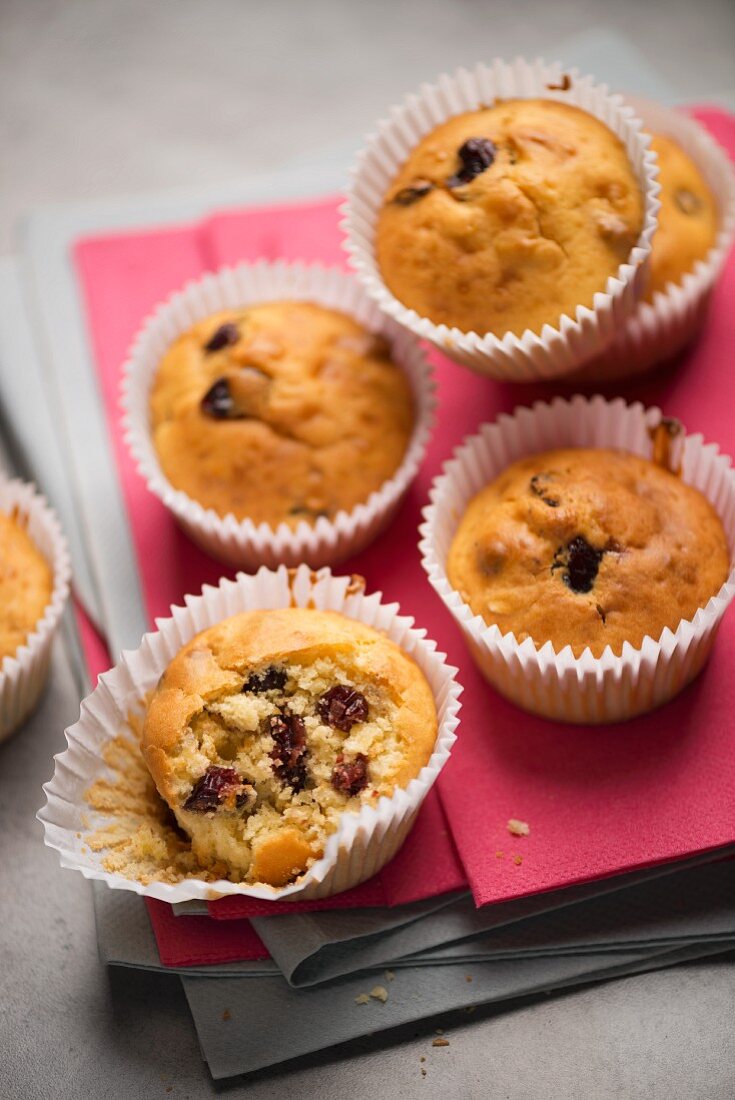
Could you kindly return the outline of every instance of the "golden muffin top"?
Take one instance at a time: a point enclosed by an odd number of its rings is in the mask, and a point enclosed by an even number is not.
[[[173,486],[216,513],[268,524],[314,522],[321,515],[330,518],[363,502],[397,471],[408,446],[414,423],[412,392],[405,374],[392,361],[387,343],[344,314],[308,302],[279,301],[219,312],[195,324],[174,342],[163,357],[151,390],[150,405],[153,441],[163,472]]]
[[[651,147],[658,155],[661,210],[653,240],[646,299],[650,301],[656,291],[663,291],[668,283],[679,284],[686,273],[692,270],[696,262],[704,259],[715,242],[718,225],[716,202],[701,172],[694,162],[672,138],[662,134],[652,136]]]
[[[514,463],[471,500],[455,534],[447,562],[448,579],[474,613],[521,641],[530,637],[538,646],[550,641],[557,652],[569,644],[578,657],[587,647],[599,657],[607,646],[620,655],[624,641],[638,648],[646,635],[658,640],[665,626],[675,630],[682,619],[690,619],[720,588],[729,574],[730,556],[722,523],[707,498],[662,466],[631,454],[611,450],[578,448],[535,454]]]
[[[26,531],[14,516],[0,512],[0,664],[6,656],[12,656],[26,641],[43,615],[51,599],[53,584],[52,570]]]
[[[628,257],[642,229],[643,197],[623,144],[602,122],[576,107],[542,99],[517,99],[458,115],[427,134],[413,150],[386,193],[377,226],[376,256],[385,284],[402,303],[433,322],[483,334],[539,332],[545,324],[557,327],[563,313],[574,318],[578,305],[592,307],[595,293],[604,290],[608,279]]]

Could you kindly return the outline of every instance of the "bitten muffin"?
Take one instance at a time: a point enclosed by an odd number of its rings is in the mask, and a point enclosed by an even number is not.
[[[592,307],[594,298],[628,256],[643,228],[643,197],[623,144],[602,122],[576,107],[547,100],[518,98],[456,116],[433,130],[416,146],[387,191],[376,228],[376,258],[386,286],[405,305],[435,323],[484,334],[540,332],[545,323],[557,327],[563,314],[574,317],[578,306]]]
[[[598,658],[608,645],[619,656],[625,641],[638,648],[647,634],[657,640],[665,627],[675,630],[682,619],[690,619],[720,588],[729,574],[729,553],[723,525],[705,496],[660,465],[631,454],[601,449],[563,449],[530,456],[509,466],[504,473],[473,498],[459,524],[448,557],[447,572],[450,582],[475,614],[521,641],[530,637],[538,646],[550,641],[556,653],[569,644],[577,657],[587,648]]]
[[[658,225],[653,239],[646,299],[650,301],[657,291],[664,291],[668,283],[679,284],[686,273],[692,269],[698,260],[703,260],[715,243],[718,219],[716,202],[702,174],[694,162],[674,140],[665,135],[653,135],[651,147],[658,155],[661,210],[658,217]]]
[[[25,643],[44,613],[51,599],[53,583],[53,575],[50,567],[26,531],[14,516],[0,512],[0,664],[5,657],[14,655],[18,648]]]
[[[437,716],[431,689],[417,665],[386,636],[334,612],[294,608],[240,613],[197,635],[171,661],[149,704],[142,737],[144,756],[159,792],[191,839],[194,854],[204,867],[220,864],[233,880],[281,886],[295,879],[322,855],[327,836],[336,830],[341,816],[407,785],[430,759],[437,733]]]
[[[412,394],[406,375],[391,361],[388,344],[346,315],[307,302],[279,301],[215,313],[183,333],[164,355],[152,387],[150,407],[153,440],[163,472],[173,486],[219,514],[270,524],[310,522],[356,507],[396,472],[408,447],[414,421]]]

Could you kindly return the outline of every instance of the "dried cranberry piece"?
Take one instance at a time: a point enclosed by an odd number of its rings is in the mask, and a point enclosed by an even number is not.
[[[229,796],[235,796],[235,804],[240,806],[251,800],[253,788],[242,779],[235,769],[216,766],[210,766],[205,773],[196,782],[183,806],[184,810],[199,813],[206,813],[217,810]]]
[[[368,778],[367,757],[363,754],[357,754],[353,761],[347,762],[341,756],[337,757],[336,763],[332,773],[331,780],[333,786],[336,790],[341,791],[350,796],[356,795],[367,786]]]
[[[283,713],[269,717],[268,728],[275,744],[270,754],[274,773],[297,792],[304,788],[306,780],[306,734],[304,722],[299,716]]]
[[[559,506],[559,500],[548,495],[548,486],[544,483],[548,482],[550,475],[546,474],[538,474],[531,477],[530,482],[530,489],[532,493],[538,497],[548,506],[554,508]]]
[[[200,407],[203,414],[216,419],[241,419],[246,418],[247,414],[238,408],[232,396],[227,378],[217,379],[201,400]]]
[[[204,346],[204,350],[211,353],[219,350],[238,341],[240,334],[237,325],[231,322],[227,322],[218,327],[209,340]]]
[[[288,677],[285,669],[270,666],[262,673],[252,673],[244,685],[242,691],[258,694],[273,690],[281,690],[285,687]]]
[[[355,689],[346,685],[335,685],[321,696],[317,704],[318,713],[323,722],[332,728],[336,728],[348,734],[353,725],[368,720],[368,705],[365,696]]]
[[[404,206],[411,205],[431,191],[434,186],[430,181],[418,180],[413,184],[402,189],[393,197],[392,202],[397,205]]]
[[[583,536],[579,535],[572,539],[565,548],[557,552],[551,567],[552,571],[559,568],[565,568],[561,578],[571,590],[578,593],[586,593],[592,589],[605,550],[598,550],[592,547]]]
[[[469,138],[458,150],[458,155],[462,165],[458,172],[446,180],[447,187],[454,188],[468,183],[481,174],[494,163],[497,148],[489,138]]]

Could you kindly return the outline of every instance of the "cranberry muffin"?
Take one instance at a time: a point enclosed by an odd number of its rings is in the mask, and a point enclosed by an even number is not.
[[[662,134],[652,136],[651,147],[658,156],[661,207],[656,232],[653,239],[646,300],[650,301],[657,291],[664,291],[669,283],[679,284],[686,273],[692,270],[698,260],[704,260],[716,240],[718,221],[716,201],[698,167],[673,139]]]
[[[545,324],[557,327],[563,314],[574,317],[578,306],[593,307],[594,298],[629,255],[642,229],[644,198],[622,143],[604,124],[578,107],[542,99],[513,99],[459,115],[437,127],[420,141],[388,188],[376,227],[376,258],[387,288],[405,305],[433,322],[480,334],[540,333]]]
[[[657,640],[666,626],[674,631],[682,619],[689,619],[717,593],[729,574],[730,556],[722,522],[705,496],[659,464],[625,452],[583,448],[548,451],[515,462],[471,500],[453,539],[447,562],[448,579],[474,613],[504,633],[513,632],[519,642],[531,637],[539,647],[549,641],[557,653],[569,644],[577,657],[588,647],[596,658],[608,647],[619,656],[625,641],[638,648],[647,635]]]
[[[0,512],[0,666],[5,657],[12,656],[26,641],[43,615],[51,599],[53,584],[52,570],[25,530],[15,516]]]
[[[174,487],[215,512],[270,525],[308,523],[354,508],[396,473],[406,452],[415,420],[410,383],[393,361],[387,343],[344,314],[308,302],[279,301],[219,312],[195,324],[172,344],[161,361],[149,398],[152,438],[163,473]]]
[[[142,735],[144,757],[160,794],[192,841],[193,852],[203,867],[218,867],[232,880],[281,886],[296,879],[322,854],[327,837],[337,829],[341,816],[407,785],[430,759],[437,733],[437,716],[432,691],[418,666],[389,638],[335,612],[292,608],[242,612],[204,631],[183,647],[167,668],[149,704]]]

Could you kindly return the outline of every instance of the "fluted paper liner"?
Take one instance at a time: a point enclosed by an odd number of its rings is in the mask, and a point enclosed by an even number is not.
[[[123,371],[122,395],[124,437],[142,477],[191,537],[210,554],[240,568],[252,570],[260,566],[297,565],[304,561],[315,568],[332,564],[358,553],[389,523],[422,462],[431,433],[435,406],[435,386],[430,366],[415,338],[380,312],[354,278],[333,267],[262,261],[224,269],[189,283],[152,312],[136,338]],[[406,373],[413,391],[415,424],[406,453],[394,475],[353,510],[339,512],[332,520],[320,516],[312,525],[302,519],[295,528],[282,523],[275,527],[216,513],[170,485],[160,466],[150,433],[149,393],[160,360],[171,343],[194,323],[219,310],[281,299],[306,300],[349,314],[369,331],[382,335],[391,345],[393,361]]]
[[[53,579],[51,598],[41,618],[22,646],[14,654],[0,661],[0,742],[15,731],[35,708],[47,679],[53,637],[69,593],[70,563],[66,542],[55,514],[34,486],[15,479],[10,480],[0,473],[0,511],[15,515],[51,568]]]
[[[715,197],[718,209],[718,232],[714,243],[707,256],[686,273],[679,284],[670,283],[663,291],[656,292],[651,302],[641,302],[607,350],[598,358],[582,367],[575,378],[586,383],[607,382],[639,374],[675,356],[693,339],[706,321],[712,291],[720,275],[735,234],[735,172],[727,154],[702,125],[683,113],[646,100],[632,99],[631,104],[648,132],[665,134],[675,140],[699,167]]]
[[[440,76],[435,84],[423,85],[418,94],[410,94],[377,125],[377,132],[369,136],[357,159],[342,222],[351,263],[366,290],[385,314],[422,338],[428,339],[452,359],[493,378],[520,381],[548,379],[566,375],[608,347],[642,294],[659,205],[656,159],[632,109],[589,76],[540,60],[529,62],[519,58],[509,64],[501,60]],[[594,297],[592,308],[579,305],[573,318],[562,314],[556,328],[546,324],[539,335],[527,329],[521,336],[480,334],[436,324],[403,305],[387,288],[381,276],[374,253],[375,228],[385,192],[413,148],[430,131],[453,116],[502,99],[539,97],[576,106],[599,118],[623,143],[644,197],[644,215],[641,233],[627,260]]]
[[[326,568],[315,574],[303,565],[292,575],[284,566],[273,572],[263,568],[254,576],[239,574],[235,581],[223,580],[216,589],[207,585],[200,596],[185,598],[185,606],[172,608],[172,617],[158,621],[156,631],[145,636],[139,649],[123,653],[117,666],[101,676],[96,690],[82,702],[80,720],[66,731],[68,748],[55,758],[55,773],[44,789],[48,800],[37,816],[43,822],[46,844],[59,852],[62,866],[81,871],[86,878],[103,880],[112,888],[124,889],[172,903],[228,895],[243,895],[264,899],[314,899],[341,892],[371,877],[394,856],[410,831],[418,810],[448,757],[455,738],[461,688],[445,657],[408,616],[401,616],[398,603],[382,604],[380,593],[366,594],[359,578],[335,577]],[[338,611],[384,633],[405,650],[421,668],[433,692],[438,716],[438,731],[432,757],[407,787],[355,812],[344,812],[337,831],[328,838],[323,856],[296,882],[283,888],[188,879],[174,885],[157,881],[146,886],[103,868],[104,853],[90,852],[84,836],[107,819],[90,811],[84,794],[95,780],[110,776],[101,756],[106,744],[128,726],[128,713],[140,708],[142,696],[153,688],[175,653],[195,634],[233,614],[248,609],[296,606]]]
[[[577,396],[517,409],[512,416],[502,415],[460,446],[434,482],[420,531],[422,562],[432,584],[459,625],[478,667],[497,690],[525,709],[548,718],[579,723],[598,723],[622,720],[653,709],[670,699],[695,677],[707,659],[723,614],[735,594],[735,568],[718,593],[690,620],[683,620],[674,631],[666,628],[658,639],[646,637],[639,649],[625,642],[620,656],[614,656],[609,646],[598,659],[588,649],[576,658],[569,645],[557,653],[550,642],[538,647],[530,638],[519,643],[512,631],[506,634],[471,611],[447,579],[446,560],[455,531],[470,499],[509,465],[527,455],[565,446],[615,448],[649,458],[653,455],[650,430],[662,420],[661,410],[636,404]],[[722,519],[732,559],[735,552],[735,482],[729,457],[720,454],[716,444],[706,444],[700,435],[679,436],[674,443],[674,463],[681,462],[681,477],[706,496]]]

